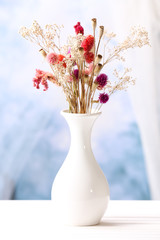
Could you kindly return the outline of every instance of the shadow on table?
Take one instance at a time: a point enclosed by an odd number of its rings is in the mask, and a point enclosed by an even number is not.
[[[123,218],[117,219],[119,218],[111,219],[107,219],[102,221],[97,225],[95,226],[100,227],[113,227],[122,226],[120,227],[131,225],[137,225],[144,224],[145,222],[145,226],[147,224],[151,225],[150,224],[154,223],[153,219],[150,221],[145,221],[147,220],[143,218],[145,217],[141,218],[137,218],[139,219],[132,217],[126,217],[128,218]]]

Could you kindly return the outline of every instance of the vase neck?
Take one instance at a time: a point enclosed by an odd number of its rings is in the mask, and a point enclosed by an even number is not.
[[[71,143],[70,150],[75,151],[79,149],[91,149],[91,134],[93,125],[95,121],[100,114],[101,113],[95,114],[77,114],[65,113],[63,112],[62,114],[65,118],[68,124],[70,129],[71,139]]]

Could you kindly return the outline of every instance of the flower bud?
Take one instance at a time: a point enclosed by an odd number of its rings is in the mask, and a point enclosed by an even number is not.
[[[101,39],[102,36],[104,32],[104,26],[99,26],[99,38]]]
[[[47,54],[43,49],[40,49],[39,51],[44,58],[46,58]]]
[[[96,67],[95,68],[94,72],[96,75],[99,74],[99,73],[101,70],[103,66],[102,64],[98,63]]]

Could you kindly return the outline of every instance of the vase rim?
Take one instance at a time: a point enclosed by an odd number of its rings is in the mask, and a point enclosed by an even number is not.
[[[61,113],[63,115],[71,115],[69,116],[73,115],[71,116],[81,117],[94,116],[98,115],[97,116],[101,114],[103,112],[94,112],[94,108],[92,113],[69,113],[69,110],[62,110]]]

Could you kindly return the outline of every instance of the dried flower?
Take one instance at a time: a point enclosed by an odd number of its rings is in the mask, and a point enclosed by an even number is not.
[[[78,80],[79,74],[79,70],[78,69],[74,69],[73,74],[75,76],[76,80]]]
[[[47,54],[47,60],[50,64],[55,65],[53,64],[57,63],[58,59],[58,55],[55,53],[51,53]]]
[[[101,93],[99,96],[99,100],[101,104],[102,104],[106,103],[109,99],[109,95],[106,93]]]
[[[76,34],[80,34],[79,33],[83,35],[84,35],[84,29],[83,28],[80,24],[80,22],[76,22],[78,23],[74,26]]]
[[[100,74],[100,76],[99,74],[95,80],[95,83],[99,86],[97,87],[100,91],[104,86],[106,86],[108,78],[109,77],[105,74]]]
[[[98,54],[95,59],[95,65],[99,63],[102,59],[102,55]]]
[[[85,49],[83,50],[89,52],[92,48],[94,44],[94,37],[91,35],[87,36],[82,42],[81,47],[82,47]]]
[[[91,62],[87,68],[86,70],[85,68],[85,74],[87,74],[88,75],[92,73],[93,69],[93,63],[92,64]]]
[[[59,54],[58,57],[58,63],[61,63],[62,61],[62,65],[65,69],[66,68],[66,64],[64,60],[65,56],[61,54]]]
[[[73,77],[70,75],[66,75],[65,80],[70,83],[73,81]]]
[[[47,72],[37,69],[36,68],[36,73],[34,78],[33,79],[33,86],[37,88],[38,89],[40,88],[40,84],[42,84],[44,87],[43,91],[46,91],[48,88],[48,84],[47,80],[48,80],[54,83],[58,86],[60,86],[60,85],[57,81],[55,77],[51,73]]]
[[[43,49],[40,49],[39,51],[44,58],[46,58],[47,54]]]
[[[93,31],[95,31],[97,23],[97,19],[95,17],[94,19],[93,17],[92,22]]]
[[[45,92],[48,88],[48,84],[45,77],[45,72],[44,72],[40,70],[36,69],[36,75],[34,79],[33,77],[33,82],[34,88],[35,86],[38,90],[40,87],[40,82],[44,87],[43,91],[44,90]]]
[[[81,58],[83,58],[84,52],[84,48],[83,47],[79,47],[78,51],[79,51]]]
[[[91,52],[85,52],[84,55],[86,62],[89,63],[93,62],[94,58],[94,54]]]
[[[100,26],[99,29],[99,38],[100,40],[103,35],[104,31],[104,26]]]
[[[84,77],[84,82],[87,83],[88,83],[89,76],[87,75],[89,74],[85,74]]]
[[[94,74],[95,73],[97,76],[101,70],[103,66],[102,64],[98,63],[95,68]]]

